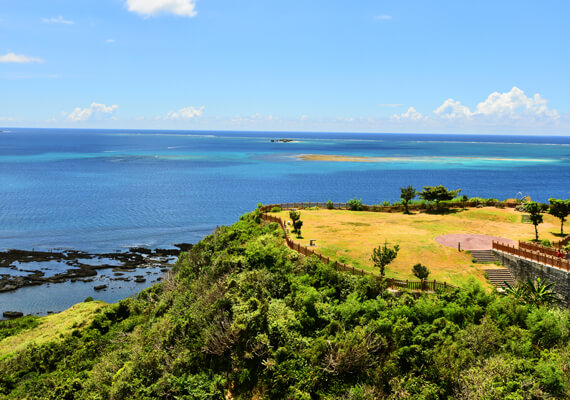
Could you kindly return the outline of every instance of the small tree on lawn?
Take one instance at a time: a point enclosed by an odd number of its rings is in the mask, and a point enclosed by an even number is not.
[[[386,242],[385,244],[374,249],[371,258],[374,263],[375,267],[379,268],[381,275],[384,276],[385,272],[385,267],[393,261],[396,257],[399,250],[399,245],[396,245],[392,248],[388,247]]]
[[[301,228],[303,224],[303,223],[300,219],[301,215],[300,212],[296,211],[291,211],[290,210],[289,215],[292,221],[293,226],[293,230],[292,232],[297,234],[298,237],[301,236]]]
[[[425,266],[420,263],[413,265],[412,270],[413,274],[418,278],[422,280],[427,279],[430,273],[429,269]]]
[[[451,200],[457,196],[462,189],[450,190],[440,184],[439,186],[424,186],[422,191],[418,192],[418,196],[424,200],[430,202],[436,202],[436,211],[439,211],[439,203],[442,201],[447,201]]]
[[[538,241],[538,225],[543,223],[543,217],[542,213],[544,209],[543,205],[533,201],[531,201],[525,205],[525,210],[530,214],[529,218],[535,229],[535,240]]]
[[[551,198],[549,199],[550,207],[548,213],[560,219],[561,223],[561,232],[560,230],[561,235],[564,235],[563,228],[564,223],[566,219],[570,213],[570,200],[563,200]]]
[[[466,209],[465,204],[468,200],[468,196],[464,194],[462,197],[462,207],[464,211]]]
[[[405,210],[404,212],[405,214],[409,214],[410,213],[408,207],[409,202],[414,198],[416,197],[416,189],[414,188],[410,185],[408,185],[408,186],[404,188],[400,188],[401,192],[401,196],[400,197],[404,206]]]

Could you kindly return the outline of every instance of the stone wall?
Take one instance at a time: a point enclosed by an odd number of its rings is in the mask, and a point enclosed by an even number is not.
[[[538,263],[537,262],[521,258],[495,250],[493,250],[497,257],[505,267],[507,267],[514,278],[518,281],[526,281],[527,277],[532,279],[540,278],[546,281],[555,283],[553,290],[561,296],[563,304],[567,307],[570,307],[570,273],[563,270]]]

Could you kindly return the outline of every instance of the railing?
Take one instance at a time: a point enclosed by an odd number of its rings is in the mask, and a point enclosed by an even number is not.
[[[403,288],[412,290],[429,291],[450,291],[457,288],[453,285],[447,284],[446,282],[430,281],[423,280],[419,281],[402,280],[374,275],[380,280],[384,280],[389,288]],[[320,259],[323,263],[330,264],[331,259],[315,251],[292,240],[288,234],[287,228],[282,219],[276,216],[265,214],[261,214],[262,219],[266,221],[278,223],[282,229],[285,235],[285,240],[288,247],[306,256],[315,256]],[[332,261],[335,269],[359,275],[372,275],[371,273],[347,264],[336,261]],[[316,203],[283,203],[286,204],[318,204]],[[302,208],[298,206],[290,208]]]
[[[287,203],[280,203],[267,205],[263,205],[260,209],[262,213],[271,211],[274,207],[278,207],[283,210],[296,209],[304,209],[313,207],[326,208],[328,207],[328,203],[320,202],[289,202]],[[377,212],[404,212],[404,205],[362,205],[362,211]],[[440,206],[444,206],[452,208],[476,207],[482,203],[475,201],[467,201],[465,202],[440,202]],[[433,204],[423,203],[425,204],[408,204],[408,210],[425,210],[429,208],[433,208]],[[487,206],[506,207],[514,208],[516,204],[508,202],[499,202],[486,203]],[[347,203],[333,202],[332,205],[332,209],[349,209]]]
[[[569,243],[570,243],[570,235],[567,235],[567,236],[558,242],[554,242],[552,243],[554,247],[560,248],[564,246]]]
[[[534,261],[547,265],[566,270],[566,271],[570,272],[570,261],[556,256],[556,250],[554,256],[536,250],[532,250],[531,247],[536,245],[523,242],[519,242],[519,247],[517,247],[494,241],[493,240],[492,248],[503,252]]]

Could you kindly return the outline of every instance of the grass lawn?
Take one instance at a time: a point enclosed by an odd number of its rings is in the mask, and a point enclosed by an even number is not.
[[[397,259],[386,268],[386,276],[404,279],[416,279],[411,272],[411,267],[418,262],[427,266],[431,273],[429,278],[462,286],[471,276],[485,283],[483,269],[490,266],[479,264],[473,264],[471,255],[467,252],[459,252],[455,249],[443,246],[434,241],[437,236],[454,233],[482,234],[502,237],[514,240],[534,239],[534,225],[522,223],[522,214],[511,209],[502,209],[490,207],[461,210],[447,214],[436,214],[416,213],[411,215],[341,210],[301,210],[302,229],[303,239],[291,238],[304,245],[308,245],[310,239],[317,239],[317,251],[333,259],[370,271],[375,271],[370,258],[373,249],[386,241],[391,246],[399,243],[400,249]],[[559,240],[555,235],[559,230],[559,220],[544,213],[544,223],[539,226],[539,239]],[[289,211],[284,211],[273,214],[289,221]]]
[[[61,340],[64,336],[69,334],[75,329],[85,325],[91,321],[98,310],[107,304],[101,301],[92,301],[79,303],[60,313],[50,315],[40,318],[40,324],[34,328],[23,331],[15,335],[7,337],[0,341],[0,359],[4,358],[13,353],[16,353],[22,350],[27,346],[31,344],[39,345],[45,343]]]

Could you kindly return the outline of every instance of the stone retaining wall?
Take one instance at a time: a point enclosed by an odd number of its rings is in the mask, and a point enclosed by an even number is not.
[[[553,290],[561,296],[563,304],[567,307],[570,307],[570,273],[560,269],[542,264],[537,262],[522,258],[499,251],[493,250],[497,257],[504,266],[507,267],[513,276],[518,281],[526,281],[527,277],[533,280],[539,278],[546,281],[555,283]]]

